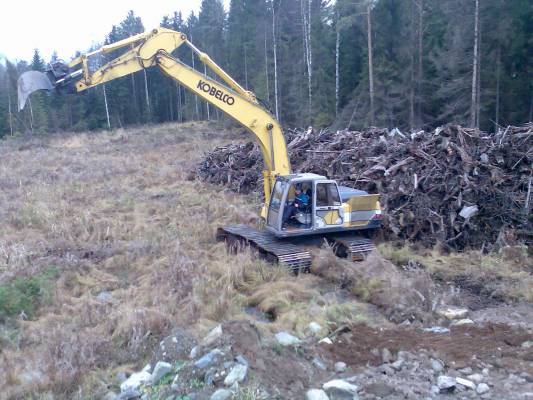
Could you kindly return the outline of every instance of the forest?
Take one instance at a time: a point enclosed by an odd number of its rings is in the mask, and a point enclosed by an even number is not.
[[[203,0],[198,12],[185,16],[178,10],[161,18],[160,26],[184,32],[195,45],[208,54],[240,83],[255,94],[285,126],[330,126],[336,129],[354,129],[373,126],[414,130],[429,129],[448,123],[456,123],[493,132],[502,126],[523,124],[533,118],[533,3],[529,0],[345,0],[231,0],[228,11],[221,0]],[[199,99],[165,76],[155,67],[89,90],[81,95],[48,93],[35,93],[25,111],[17,112],[17,77],[29,69],[44,71],[49,60],[43,59],[36,48],[32,60],[0,60],[0,136],[23,134],[42,134],[59,131],[80,131],[173,121],[214,120],[225,118],[216,109]],[[100,44],[108,44],[151,28],[144,26],[141,17],[130,11],[123,21],[112,27]],[[203,64],[188,49],[179,48],[175,55],[185,63],[209,75]],[[92,69],[102,65],[116,53],[91,59]]]

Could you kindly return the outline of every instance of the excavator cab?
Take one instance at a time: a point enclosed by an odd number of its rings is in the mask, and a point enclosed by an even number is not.
[[[327,179],[326,177],[310,173],[304,173],[278,177],[273,188],[267,216],[266,229],[278,237],[288,237],[340,231],[377,228],[381,227],[381,211],[378,195],[370,195],[366,192],[337,185],[336,181]],[[301,193],[308,199],[308,203],[304,204],[300,201]]]

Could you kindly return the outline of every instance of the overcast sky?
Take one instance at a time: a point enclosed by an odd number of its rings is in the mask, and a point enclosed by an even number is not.
[[[117,24],[124,19],[130,9],[134,10],[135,14],[141,17],[146,30],[158,26],[162,16],[181,10],[185,19],[191,10],[198,11],[201,0],[90,0],[86,1],[76,0],[15,0],[4,3],[0,12],[0,53],[9,59],[30,60],[35,48],[39,49],[43,57],[47,62],[54,49],[58,52],[59,57],[69,61],[73,56],[76,50],[84,51],[94,43],[101,43],[113,24]],[[223,1],[227,5],[230,1]]]

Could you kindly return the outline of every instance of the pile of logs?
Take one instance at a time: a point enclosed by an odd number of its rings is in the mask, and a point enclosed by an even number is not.
[[[286,134],[292,167],[295,172],[311,172],[324,175],[344,185],[380,194],[385,214],[385,231],[399,238],[418,241],[429,247],[438,243],[454,249],[481,248],[488,250],[516,239],[531,243],[533,236],[533,217],[531,211],[533,203],[533,123],[518,127],[510,126],[495,134],[453,125],[438,128],[430,132],[403,133],[397,129],[391,130],[373,128],[365,131],[289,130]],[[257,145],[250,143],[219,147],[207,154],[197,168],[197,175],[204,180],[225,185],[238,192],[262,191],[263,160]]]

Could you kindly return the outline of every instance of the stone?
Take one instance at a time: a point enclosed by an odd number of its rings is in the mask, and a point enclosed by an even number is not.
[[[222,351],[216,348],[212,350],[208,353],[203,356],[198,360],[194,363],[194,366],[199,369],[202,369],[213,364],[219,356],[223,355]]]
[[[300,339],[286,332],[280,332],[275,335],[277,342],[283,346],[294,346],[300,344]]]
[[[452,392],[454,391],[456,386],[456,382],[455,378],[449,376],[441,375],[437,378],[437,384],[440,393],[447,393]]]
[[[323,390],[319,389],[311,389],[307,391],[306,396],[306,400],[329,400],[328,396]]]
[[[404,360],[399,358],[399,359],[395,361],[395,362],[391,364],[391,366],[394,370],[399,371],[401,370],[404,363]]]
[[[482,371],[482,374],[485,376],[489,376],[489,370],[488,368],[484,368]]]
[[[235,359],[236,362],[243,365],[249,366],[249,364],[245,357],[241,355],[238,355]]]
[[[310,322],[308,326],[309,331],[314,334],[318,334],[322,329],[322,326],[319,324],[315,322]]]
[[[463,386],[473,390],[476,390],[476,384],[470,380],[459,377],[457,377],[456,380],[457,383]]]
[[[333,343],[331,339],[327,337],[322,339],[318,342],[320,343],[329,344],[327,345],[332,345]]]
[[[385,398],[395,393],[395,391],[394,387],[390,386],[384,382],[374,382],[364,388],[364,391],[369,394],[372,394],[380,398]]]
[[[476,383],[479,383],[483,381],[484,377],[483,375],[478,373],[474,373],[467,376],[468,379]]]
[[[199,350],[199,346],[194,346],[191,350],[189,354],[189,358],[192,359],[196,358],[198,355]]]
[[[196,341],[180,328],[174,328],[170,335],[166,337],[161,341],[159,346],[156,351],[153,359],[154,363],[158,361],[164,361],[172,364],[179,360],[185,360],[189,357],[191,350],[195,345]]]
[[[337,362],[334,367],[336,372],[341,373],[346,371],[347,367],[346,363],[342,362]]]
[[[243,382],[246,377],[248,370],[248,366],[246,365],[240,364],[236,364],[231,370],[224,380],[224,385],[227,386],[231,386],[236,382]]]
[[[473,374],[471,373],[473,372],[471,367],[467,367],[459,369],[459,372],[465,375]]]
[[[480,156],[480,161],[485,164],[488,164],[489,162],[489,157],[486,153],[482,153]]]
[[[114,301],[113,297],[111,293],[107,291],[102,291],[96,296],[96,300],[97,300],[104,303],[109,303]]]
[[[456,326],[473,325],[474,323],[474,321],[468,318],[466,318],[462,319],[456,320],[451,323],[451,326]]]
[[[222,335],[222,326],[219,324],[208,333],[203,339],[201,343],[203,347],[208,347],[215,343]]]
[[[160,361],[155,365],[154,370],[151,376],[151,383],[156,384],[163,376],[172,371],[172,365],[169,363],[161,361]]]
[[[459,215],[465,219],[468,219],[474,216],[479,211],[477,205],[473,205],[471,206],[464,206],[460,212]]]
[[[489,386],[485,383],[479,383],[476,388],[476,393],[480,394],[481,395],[489,392],[490,390]]]
[[[139,388],[130,388],[122,392],[116,397],[116,400],[128,400],[130,399],[139,398],[142,394]]]
[[[387,348],[383,348],[381,352],[381,356],[383,364],[384,363],[389,363],[392,361],[393,357],[391,353]]]
[[[423,328],[423,331],[433,333],[448,333],[450,332],[449,328],[447,328],[439,326],[435,326],[433,327]]]
[[[431,359],[431,367],[435,372],[439,373],[443,371],[444,367],[443,363],[439,360],[435,359]]]
[[[441,309],[437,310],[437,314],[440,316],[445,318],[449,320],[453,320],[464,319],[468,314],[468,309],[459,307],[448,307]]]
[[[149,372],[149,368],[145,368],[140,372],[134,373],[126,380],[120,384],[121,394],[129,392],[134,392],[138,391],[139,387],[144,384],[147,384],[151,382],[151,373]],[[128,398],[130,397],[125,397]]]
[[[227,389],[218,389],[211,395],[210,400],[226,400],[231,398],[233,394],[232,391],[231,391]]]
[[[325,371],[327,370],[327,368],[326,366],[319,357],[314,357],[312,361],[313,365],[319,369]]]
[[[357,386],[340,379],[334,379],[323,384],[323,389],[332,400],[342,400],[346,399],[352,400],[357,394]]]
[[[116,375],[116,379],[119,384],[123,382],[127,379],[127,374],[123,371],[118,371]]]
[[[526,349],[528,349],[533,346],[533,341],[528,341],[530,340],[526,341],[521,344],[521,348]]]
[[[116,400],[117,398],[117,394],[111,391],[109,392],[108,392],[103,396],[101,400]]]

